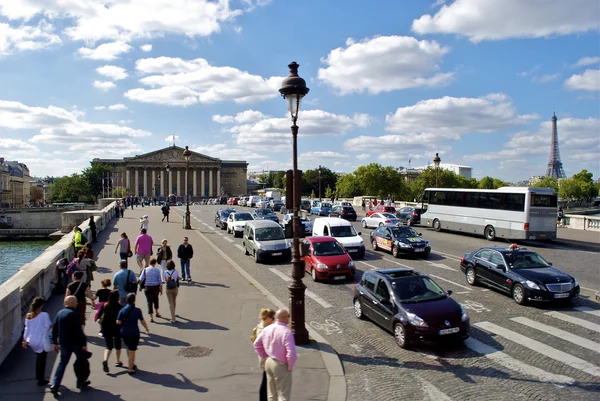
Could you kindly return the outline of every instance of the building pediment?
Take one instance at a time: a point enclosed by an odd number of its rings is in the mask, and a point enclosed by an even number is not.
[[[157,162],[185,162],[183,155],[183,148],[175,146],[152,152],[123,159],[126,162],[150,162],[148,163]],[[191,162],[219,163],[220,159],[211,157],[195,152],[191,152],[190,161]]]

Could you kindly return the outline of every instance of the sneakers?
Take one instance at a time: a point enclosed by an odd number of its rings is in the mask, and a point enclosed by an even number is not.
[[[56,397],[59,395],[59,390],[57,386],[51,386],[50,390],[52,394]]]
[[[189,282],[193,281],[192,280],[191,277],[188,277],[187,280]]]
[[[109,373],[109,369],[107,360],[102,362],[103,370],[105,373]]]

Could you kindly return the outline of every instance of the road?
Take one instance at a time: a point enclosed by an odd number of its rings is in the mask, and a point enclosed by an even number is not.
[[[357,261],[357,275],[354,282],[314,283],[308,274],[303,281],[307,285],[306,321],[329,341],[341,358],[345,370],[350,401],[411,399],[420,400],[535,400],[594,399],[600,392],[600,311],[596,303],[582,299],[569,308],[552,305],[519,306],[509,297],[491,290],[468,286],[459,267],[461,254],[490,244],[486,240],[475,237],[437,232],[424,228],[416,228],[432,244],[433,252],[427,260],[394,258],[388,253],[371,251],[368,236],[370,229],[363,229],[355,222],[357,230],[362,232],[368,251],[365,259]],[[468,309],[472,325],[471,338],[460,346],[416,346],[409,350],[402,350],[395,344],[393,336],[369,321],[358,320],[353,314],[352,299],[354,285],[366,269],[396,266],[408,266],[428,274],[444,288],[453,291],[452,297]],[[214,244],[215,251],[225,253],[279,299],[285,301],[288,297],[287,286],[291,280],[291,264],[255,264],[252,258],[244,255],[240,240],[215,227],[214,216],[218,206],[193,206],[192,211],[192,225],[198,229],[199,235]],[[576,276],[583,287],[600,288],[597,253],[568,249],[553,245],[529,246],[556,266]],[[183,214],[183,208],[176,208],[178,213]]]

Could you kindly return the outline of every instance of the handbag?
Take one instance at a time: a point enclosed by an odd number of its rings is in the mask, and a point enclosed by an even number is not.
[[[124,288],[126,292],[131,293],[136,293],[137,291],[138,285],[137,281],[135,282],[130,282],[129,279],[131,271],[130,269],[128,272],[127,278],[128,282],[125,284]]]
[[[141,278],[139,281],[139,290],[141,291],[145,288],[146,274],[146,269],[144,269],[144,277],[143,281]]]
[[[128,258],[133,256],[133,253],[130,246],[130,242],[128,240],[128,247],[127,256]]]

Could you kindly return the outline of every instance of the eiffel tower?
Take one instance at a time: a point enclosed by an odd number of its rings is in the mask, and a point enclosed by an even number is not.
[[[557,125],[557,118],[554,112],[552,119],[552,130],[551,151],[546,173],[546,177],[562,178],[566,177],[560,157],[558,140]]]

